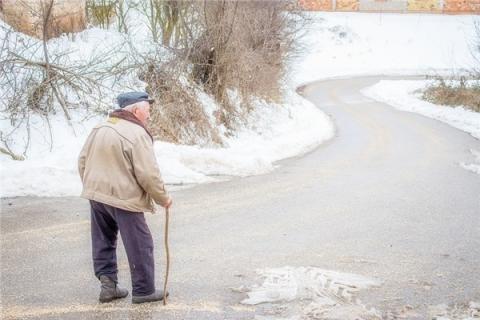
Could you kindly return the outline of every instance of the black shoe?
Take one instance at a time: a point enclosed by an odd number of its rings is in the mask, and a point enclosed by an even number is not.
[[[102,303],[113,301],[115,299],[121,298],[125,298],[128,294],[129,293],[127,289],[122,288],[118,286],[116,282],[111,279],[108,276],[102,275],[99,277],[101,284],[101,291],[99,297],[99,301]]]
[[[154,302],[158,301],[162,301],[164,297],[164,291],[162,290],[156,290],[155,292],[149,295],[143,296],[132,296],[132,303],[136,304],[143,303]],[[169,296],[168,290],[166,295]]]

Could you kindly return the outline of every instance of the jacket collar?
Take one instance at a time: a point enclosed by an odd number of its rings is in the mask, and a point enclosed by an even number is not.
[[[120,109],[119,109],[112,111],[109,115],[110,117],[115,118],[119,118],[136,124],[142,127],[147,133],[150,137],[153,143],[153,137],[152,135],[142,122],[137,118],[136,118],[134,114],[128,111]]]

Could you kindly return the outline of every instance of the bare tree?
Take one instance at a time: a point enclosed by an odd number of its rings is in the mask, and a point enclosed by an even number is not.
[[[166,65],[151,59],[145,79],[150,89],[163,92],[158,96],[164,106],[176,100],[168,100],[164,97],[178,97],[177,110],[182,105],[191,105],[175,90],[187,90],[185,85],[173,80],[182,76],[189,76],[197,86],[214,96],[221,108],[216,114],[217,124],[222,124],[233,131],[252,109],[251,100],[256,97],[278,102],[282,96],[282,81],[286,77],[286,61],[295,53],[296,43],[307,21],[301,12],[296,10],[295,1],[235,1],[221,0],[213,1],[174,2],[177,6],[182,5],[186,9],[176,18],[172,19],[172,25],[182,29],[180,39],[174,42],[166,40],[171,33],[168,24],[157,23],[154,28],[152,21],[150,30],[158,30],[164,38],[162,47],[171,51],[176,57]],[[172,137],[176,136],[181,141],[190,141],[179,128],[165,129],[171,123],[183,124],[190,122],[178,112],[165,112],[163,116],[169,121],[159,120],[158,125],[163,133],[163,137],[171,141],[176,141]],[[172,9],[171,1],[157,1],[151,0],[150,3],[160,5],[155,12],[170,12],[164,8]],[[189,106],[190,112],[199,115],[193,106]],[[233,97],[234,92],[238,93],[242,102]],[[164,14],[168,19],[176,16],[172,14]],[[162,16],[154,14],[150,11],[150,17]],[[197,132],[203,132],[197,127]],[[213,132],[207,128],[206,132]]]
[[[236,120],[242,116],[236,108],[232,106],[227,91],[233,89],[238,90],[244,101],[245,108],[239,111],[248,113],[250,109],[249,99],[254,96],[270,100],[278,100],[281,96],[281,82],[285,75],[287,59],[295,52],[296,42],[307,20],[302,16],[301,12],[296,10],[293,2],[285,1],[227,1],[205,1],[195,3],[201,7],[197,10],[203,13],[201,35],[192,43],[193,48],[189,57],[193,65],[192,75],[196,82],[204,85],[207,91],[214,95],[224,108],[223,112],[220,116],[220,121],[229,127],[233,127]]]
[[[43,39],[39,41],[22,36],[18,33],[13,32],[7,27],[1,27],[3,37],[0,41],[1,52],[0,57],[0,85],[1,89],[0,111],[10,119],[11,127],[10,132],[0,131],[3,147],[1,152],[8,153],[15,159],[21,159],[19,155],[14,153],[11,145],[14,141],[13,137],[19,130],[25,132],[26,139],[23,152],[24,157],[30,143],[30,120],[32,113],[41,116],[49,128],[49,136],[50,146],[53,147],[53,136],[50,125],[50,116],[57,111],[57,106],[63,114],[75,134],[70,111],[80,106],[93,110],[104,110],[110,107],[109,101],[104,101],[105,92],[109,92],[113,89],[103,84],[106,79],[111,83],[115,83],[117,78],[121,77],[132,70],[126,61],[128,59],[117,54],[119,48],[115,47],[99,53],[87,60],[72,62],[69,57],[69,52],[60,50],[50,51],[47,39],[52,29],[50,25],[54,0],[42,2],[41,10],[35,13],[42,17],[40,26],[43,31]]]

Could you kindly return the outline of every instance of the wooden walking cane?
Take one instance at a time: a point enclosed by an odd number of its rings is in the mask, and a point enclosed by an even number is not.
[[[164,284],[164,290],[163,305],[166,305],[167,293],[167,284],[169,273],[170,258],[168,242],[169,214],[169,209],[168,206],[165,210],[165,226],[164,243],[166,254],[166,270]]]

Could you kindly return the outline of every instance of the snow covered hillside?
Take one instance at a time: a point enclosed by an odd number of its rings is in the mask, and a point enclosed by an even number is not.
[[[359,75],[375,75],[384,74],[393,75],[440,74],[444,73],[451,75],[452,70],[458,72],[477,63],[472,55],[472,47],[475,37],[475,21],[480,20],[480,16],[468,15],[457,16],[421,14],[327,13],[312,13],[313,22],[303,43],[307,54],[299,59],[299,63],[294,63],[292,70],[292,81],[298,85],[321,79]]]
[[[310,13],[314,21],[303,42],[303,54],[291,61],[291,74],[285,85],[288,89],[282,105],[268,104],[259,100],[255,103],[256,109],[251,115],[247,125],[234,136],[226,137],[225,148],[203,148],[156,142],[155,149],[160,167],[167,184],[186,185],[222,180],[222,176],[243,176],[268,172],[274,168],[275,161],[307,152],[333,136],[334,128],[330,119],[321,111],[295,93],[297,85],[324,78],[364,74],[411,74],[438,73],[465,68],[473,63],[469,48],[474,30],[474,16],[461,16],[337,13]],[[0,154],[0,161],[2,181],[1,197],[30,195],[41,196],[52,196],[79,195],[81,186],[76,167],[77,155],[91,127],[104,119],[97,117],[81,122],[85,115],[77,112],[72,120],[76,135],[59,114],[51,120],[52,135],[56,138],[52,145],[49,141],[49,128],[39,119],[31,119],[32,129],[35,133],[31,142],[28,157],[25,161],[14,161],[4,154]],[[51,40],[48,44],[55,48],[60,45],[75,50],[71,53],[81,57],[114,38],[111,31],[96,29],[85,31],[75,36],[73,40],[66,37]],[[121,91],[122,87],[132,89],[141,89],[141,84],[125,77],[125,83],[116,83],[115,92]],[[214,102],[205,97],[205,110],[215,110]],[[2,131],[8,132],[11,128],[8,121],[2,120],[0,124]],[[24,137],[17,136],[18,142],[24,142]]]

